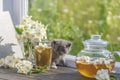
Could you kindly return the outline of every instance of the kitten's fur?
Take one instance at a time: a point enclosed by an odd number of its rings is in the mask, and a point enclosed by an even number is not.
[[[69,41],[61,39],[54,39],[51,43],[52,49],[53,47],[52,54],[52,62],[51,67],[53,68],[57,68],[56,64],[57,65],[64,65],[65,66],[63,58],[64,55],[69,53],[69,52],[71,48],[72,43]]]

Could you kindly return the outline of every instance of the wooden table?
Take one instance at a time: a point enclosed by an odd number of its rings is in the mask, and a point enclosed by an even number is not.
[[[16,70],[8,69],[0,68],[0,80],[94,80],[96,79],[92,79],[86,78],[80,75],[78,71],[76,69],[64,67],[60,67],[57,69],[52,69],[48,71],[47,71],[44,73],[33,74],[29,76],[27,75],[18,74]],[[117,76],[117,80],[120,80],[120,69],[118,69],[120,68],[116,69],[117,73],[111,73]]]

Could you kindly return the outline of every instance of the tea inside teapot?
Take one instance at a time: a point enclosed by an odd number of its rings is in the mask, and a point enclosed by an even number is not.
[[[86,77],[93,78],[95,78],[95,76],[98,70],[103,69],[108,69],[109,74],[110,72],[113,68],[115,63],[113,59],[112,60],[112,55],[110,51],[106,50],[105,48],[108,44],[108,42],[101,39],[101,35],[93,35],[92,34],[91,39],[83,41],[84,49],[79,52],[76,59],[76,66],[78,70],[80,73],[81,74]]]

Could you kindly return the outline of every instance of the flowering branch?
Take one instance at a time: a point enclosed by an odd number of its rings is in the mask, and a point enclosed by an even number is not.
[[[31,16],[25,16],[22,20],[20,25],[17,25],[16,28],[17,34],[18,32],[17,37],[18,39],[24,41],[29,39],[32,43],[39,42],[44,39],[47,39],[47,33],[46,35],[47,26],[46,26],[42,24],[37,21],[35,21],[31,19],[33,17]]]
[[[35,73],[45,72],[48,68],[46,67],[48,66],[40,67],[37,68],[33,66],[32,62],[31,62],[27,60],[21,60],[18,58],[13,57],[15,56],[8,56],[4,58],[1,58],[0,61],[0,67],[8,68],[17,69],[17,73],[26,74],[24,75],[29,75]]]

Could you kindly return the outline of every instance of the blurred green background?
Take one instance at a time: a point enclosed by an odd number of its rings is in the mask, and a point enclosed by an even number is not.
[[[32,15],[34,20],[37,20],[48,26],[48,31],[47,29],[48,35],[48,39],[51,40],[57,38],[59,38],[69,40],[73,42],[72,50],[71,50],[70,54],[75,55],[81,50],[83,49],[83,46],[82,41],[88,39],[89,39],[92,34],[100,34],[102,35],[102,39],[109,41],[109,44],[107,48],[108,49],[112,52],[113,51],[119,51],[120,49],[120,8],[120,0],[29,0],[29,15]]]

